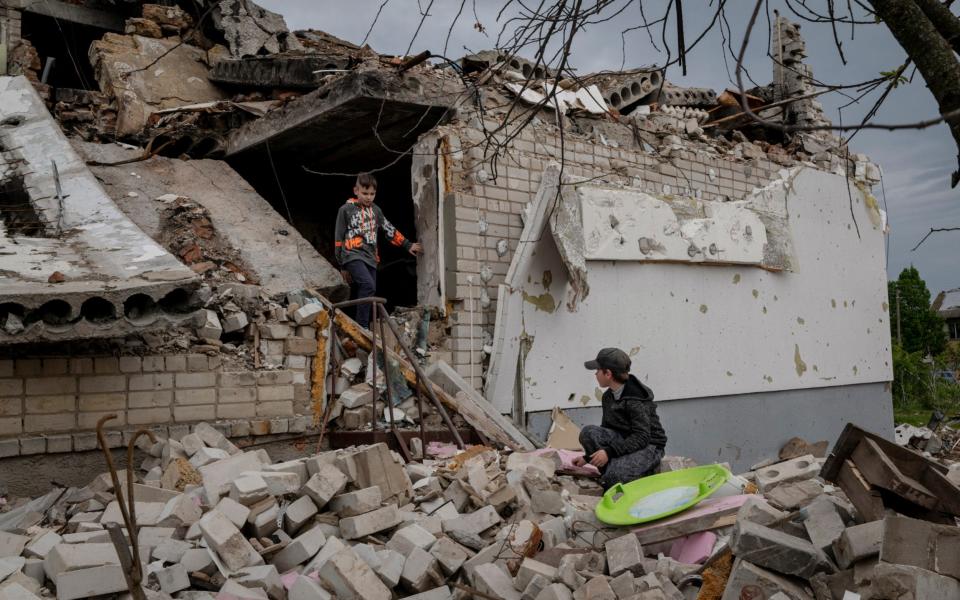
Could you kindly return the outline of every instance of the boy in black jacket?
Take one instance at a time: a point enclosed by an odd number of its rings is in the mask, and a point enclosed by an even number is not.
[[[372,296],[376,293],[377,266],[379,262],[377,243],[377,230],[381,229],[393,245],[402,247],[417,257],[422,251],[421,245],[405,238],[384,216],[380,208],[374,204],[378,183],[372,174],[362,172],[357,178],[354,188],[355,197],[350,199],[339,209],[335,227],[335,256],[341,267],[341,274],[354,291],[353,298],[364,298]],[[357,323],[363,327],[369,327],[371,307],[368,303],[357,306]]]
[[[605,348],[599,352],[596,359],[585,363],[587,369],[594,370],[598,384],[607,389],[602,398],[602,420],[600,426],[588,425],[582,429],[579,440],[585,452],[584,457],[577,459],[577,464],[584,464],[589,461],[601,471],[600,483],[605,490],[618,483],[626,483],[654,473],[663,457],[667,438],[657,415],[653,392],[629,372],[631,361],[626,353],[616,348]]]

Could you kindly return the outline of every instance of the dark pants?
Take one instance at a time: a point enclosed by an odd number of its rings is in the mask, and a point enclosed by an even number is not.
[[[376,267],[371,266],[360,260],[355,260],[349,262],[344,265],[344,269],[348,271],[353,281],[351,288],[352,293],[351,298],[355,299],[371,297],[375,295],[376,291],[376,285],[377,271]],[[356,320],[361,327],[369,328],[371,309],[371,304],[362,304],[356,307]]]
[[[664,453],[662,448],[650,445],[635,452],[625,455],[610,459],[606,465],[600,469],[601,475],[600,482],[604,489],[608,489],[617,483],[627,483],[654,473],[659,465]],[[594,425],[587,425],[582,428],[579,438],[588,462],[592,454],[601,448],[607,446],[612,442],[623,439],[621,435],[613,430]]]

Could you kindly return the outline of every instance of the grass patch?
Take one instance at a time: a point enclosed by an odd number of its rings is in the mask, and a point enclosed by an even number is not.
[[[894,404],[894,420],[895,424],[907,423],[916,426],[925,426],[929,422],[930,416],[933,410],[925,407],[919,404],[911,404],[903,406],[899,406]]]

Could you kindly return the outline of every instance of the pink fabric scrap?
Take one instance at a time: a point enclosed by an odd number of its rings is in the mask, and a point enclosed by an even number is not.
[[[717,539],[717,535],[710,531],[703,531],[679,538],[672,543],[669,551],[668,556],[684,564],[701,564],[710,556]]]
[[[457,454],[459,450],[455,444],[432,441],[428,443],[426,451],[427,455],[440,459],[444,459],[451,458]]]

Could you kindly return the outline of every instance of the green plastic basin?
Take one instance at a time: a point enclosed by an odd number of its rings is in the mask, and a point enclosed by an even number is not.
[[[616,526],[633,525],[657,520],[680,512],[695,505],[712,494],[724,484],[731,474],[721,465],[706,465],[670,472],[657,474],[639,479],[626,484],[616,484],[605,493],[595,509],[596,516],[603,523]]]

